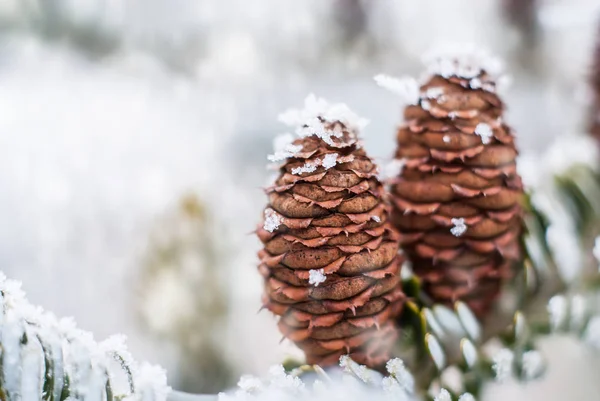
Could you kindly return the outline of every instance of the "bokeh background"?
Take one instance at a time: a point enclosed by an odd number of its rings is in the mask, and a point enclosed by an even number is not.
[[[346,104],[371,121],[363,133],[367,150],[382,164],[392,156],[394,129],[401,117],[401,101],[372,83],[375,73],[419,75],[421,55],[432,47],[448,42],[476,43],[504,58],[513,83],[505,92],[509,123],[516,128],[522,153],[532,156],[542,151],[556,138],[584,130],[590,93],[586,85],[600,13],[600,0],[0,0],[0,267],[10,277],[22,280],[31,300],[63,316],[72,316],[100,340],[117,331],[126,334],[135,357],[164,365],[174,388],[195,392],[215,392],[233,384],[241,373],[263,373],[269,366],[297,353],[289,343],[280,341],[273,317],[260,309],[261,280],[255,269],[258,242],[251,234],[260,218],[265,198],[261,190],[270,174],[265,167],[273,138],[285,128],[275,118],[280,111],[300,104],[309,92]],[[553,357],[565,372],[586,355],[567,344]],[[578,376],[594,373],[584,368]]]

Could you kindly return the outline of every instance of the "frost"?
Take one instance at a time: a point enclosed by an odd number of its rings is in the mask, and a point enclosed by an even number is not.
[[[409,394],[414,394],[414,389],[415,381],[413,376],[407,369],[403,361],[398,358],[387,361],[386,368],[391,377],[395,379],[399,385],[402,390]]]
[[[447,390],[442,388],[439,393],[434,399],[434,401],[452,401],[452,398],[450,394]]]
[[[477,78],[474,78],[470,80],[470,87],[473,89],[478,89],[482,88],[482,83],[481,79]]]
[[[465,219],[463,218],[452,218],[451,221],[454,226],[455,227],[452,227],[450,231],[454,236],[459,237],[463,235],[467,230],[467,226],[465,223]]]
[[[503,70],[503,63],[498,59],[491,56],[488,52],[473,45],[458,45],[447,46],[431,51],[424,57],[424,61],[427,65],[428,72],[433,75],[439,75],[445,78],[449,78],[454,76],[471,80],[477,77],[483,72],[485,72],[495,79],[501,75]]]
[[[303,389],[305,385],[300,378],[286,374],[284,367],[281,365],[274,365],[269,370],[270,380],[271,386],[290,391],[295,391]]]
[[[240,389],[245,392],[250,393],[256,392],[262,389],[263,387],[262,381],[258,378],[250,375],[245,375],[240,377],[240,379],[237,384]]]
[[[314,269],[309,271],[309,284],[314,285],[316,288],[320,284],[326,281],[326,277],[324,273],[324,269]]]
[[[417,105],[420,99],[420,91],[418,81],[412,77],[407,77],[397,78],[381,74],[374,76],[374,79],[378,85],[398,95],[406,105]]]
[[[522,365],[524,378],[527,380],[532,380],[538,378],[543,372],[545,368],[545,363],[544,359],[539,351],[532,350],[524,353],[523,356]]]
[[[493,131],[491,127],[487,124],[485,123],[480,123],[476,126],[475,130],[475,134],[480,136],[483,144],[489,144],[494,135],[493,136]]]
[[[279,228],[283,221],[282,217],[272,209],[270,208],[265,210],[264,215],[265,213],[265,219],[263,228],[267,231],[272,233]]]
[[[428,88],[424,95],[426,98],[431,99],[436,99],[443,95],[444,91],[443,87],[430,87],[432,88]]]
[[[321,163],[321,164],[325,169],[329,169],[335,167],[337,163],[337,160],[339,155],[336,153],[332,153],[334,154],[329,154],[325,155]]]
[[[279,120],[284,123],[297,129],[296,132],[300,137],[306,137],[314,135],[318,137],[331,146],[336,145],[331,137],[342,138],[342,132],[339,128],[335,130],[326,128],[324,123],[333,123],[340,122],[351,132],[356,133],[363,129],[368,123],[368,120],[360,117],[350,110],[346,104],[340,103],[331,104],[322,98],[317,98],[314,94],[310,94],[305,100],[304,105],[304,109],[291,109],[279,115]]]
[[[504,381],[511,376],[513,371],[513,367],[514,355],[512,351],[506,348],[499,350],[493,358],[493,362],[492,369],[494,370],[496,378],[500,382]]]
[[[360,365],[352,360],[348,355],[344,355],[340,357],[339,366],[346,372],[359,379],[363,382],[367,384],[371,384],[375,382],[376,373],[365,366],[364,365]]]
[[[157,367],[145,364],[138,364],[130,355],[124,343],[124,336],[114,336],[102,343],[95,342],[91,334],[78,328],[73,320],[68,318],[59,320],[53,315],[29,304],[20,288],[20,284],[6,278],[0,273],[0,321],[2,352],[0,364],[3,368],[2,382],[9,399],[20,399],[24,401],[44,399],[52,394],[56,400],[67,391],[73,399],[101,400],[107,386],[111,386],[116,398],[137,401],[166,401],[170,389],[167,385],[164,371]],[[116,378],[125,375],[129,384],[126,389],[115,385]],[[45,388],[43,378],[51,379],[54,384],[50,389]],[[46,356],[51,357],[52,371],[46,371]],[[23,335],[27,336],[28,342],[21,342]],[[69,382],[63,380],[68,374]],[[117,365],[110,363],[117,359]],[[67,382],[69,387],[62,388]]]
[[[321,159],[316,159],[315,161],[311,162],[307,162],[301,167],[293,168],[291,172],[295,175],[300,175],[304,173],[312,173],[316,171],[318,167],[321,163]]]
[[[276,137],[274,140],[274,154],[268,156],[268,160],[272,162],[279,162],[292,157],[297,156],[295,155],[303,149],[302,145],[294,145],[293,143],[294,139],[293,135],[289,133],[285,133]]]

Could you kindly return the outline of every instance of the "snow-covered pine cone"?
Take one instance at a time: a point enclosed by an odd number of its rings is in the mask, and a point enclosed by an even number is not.
[[[257,232],[265,248],[259,252],[260,262],[259,270],[265,280],[264,306],[279,317],[279,330],[305,352],[308,364],[331,365],[337,363],[341,355],[349,354],[355,361],[371,366],[379,366],[389,359],[389,352],[397,336],[394,320],[401,310],[405,299],[400,287],[400,271],[403,259],[399,254],[399,236],[389,222],[389,206],[384,199],[384,189],[377,177],[377,167],[361,147],[357,137],[361,122],[345,105],[331,105],[310,95],[306,102],[306,109],[282,115],[284,121],[297,127],[297,137],[288,136],[288,140],[271,159],[275,161],[284,161],[274,185],[267,189],[269,204],[265,211],[265,220]]]
[[[503,280],[511,277],[515,265],[522,257],[520,238],[522,234],[522,204],[523,190],[521,180],[516,171],[517,152],[512,130],[503,122],[504,104],[496,93],[496,75],[499,71],[499,63],[474,50],[433,57],[429,69],[429,78],[420,86],[416,81],[403,87],[413,88],[409,103],[404,112],[405,124],[398,129],[396,161],[404,166],[392,185],[393,223],[401,234],[401,245],[412,264],[415,274],[421,278],[424,289],[433,301],[450,305],[458,300],[467,303],[478,316],[482,317],[492,306],[500,291]]]

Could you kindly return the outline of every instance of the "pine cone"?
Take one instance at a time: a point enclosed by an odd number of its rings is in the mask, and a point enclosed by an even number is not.
[[[359,144],[356,129],[336,105],[330,106],[323,101],[308,97],[306,114],[316,105],[326,109],[321,112],[314,111],[311,120],[297,130],[300,136],[275,155],[286,157],[274,186],[267,189],[270,204],[265,211],[264,225],[258,228],[258,235],[265,248],[259,252],[260,263],[259,270],[265,280],[264,306],[281,317],[278,325],[284,336],[293,341],[305,352],[308,364],[335,365],[341,355],[348,354],[357,362],[373,367],[382,364],[389,359],[388,353],[397,336],[394,320],[403,307],[404,296],[400,288],[400,271],[403,259],[398,255],[400,237],[388,221],[389,207],[384,201],[384,188],[376,176],[377,168]]]
[[[496,83],[491,72],[496,70],[496,64],[474,53],[461,57],[434,59],[430,69],[433,74],[421,88],[414,81],[415,95],[412,104],[405,109],[405,124],[399,130],[397,135],[398,149],[395,158],[405,166],[392,186],[393,210],[392,221],[401,233],[401,245],[412,264],[415,274],[421,278],[424,290],[436,302],[450,305],[459,300],[466,302],[480,318],[489,310],[500,291],[503,279],[511,277],[515,262],[521,259],[520,237],[522,233],[522,183],[516,171],[515,161],[517,154],[512,131],[503,121],[504,105],[496,93]],[[489,68],[477,67],[479,61]]]

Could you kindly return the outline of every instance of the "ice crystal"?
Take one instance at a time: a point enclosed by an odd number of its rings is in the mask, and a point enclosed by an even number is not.
[[[237,384],[240,389],[245,392],[249,393],[253,393],[258,391],[262,389],[263,385],[262,381],[258,378],[254,376],[250,375],[244,375],[240,377],[240,378]]]
[[[405,105],[414,105],[418,104],[420,97],[419,84],[415,78],[406,76],[401,78],[397,78],[381,74],[374,76],[374,79],[378,85],[390,91],[399,96]]]
[[[293,145],[294,137],[291,133],[286,133],[278,136],[274,139],[274,154],[268,156],[268,160],[274,163],[282,161],[289,158],[293,157],[303,149],[302,145]]]
[[[337,163],[338,157],[339,155],[336,153],[332,153],[334,154],[329,154],[325,155],[321,163],[321,164],[325,169],[329,169],[335,167]]]
[[[481,137],[481,140],[483,144],[488,144],[490,143],[492,138],[493,138],[493,131],[489,124],[484,123],[480,123],[476,126],[475,130],[475,134]]]
[[[282,389],[288,390],[295,391],[303,389],[305,385],[300,378],[290,375],[286,374],[284,367],[281,365],[274,365],[269,370],[270,380],[271,386]]]
[[[452,218],[451,221],[454,226],[452,227],[450,231],[454,236],[459,237],[463,235],[467,230],[467,226],[464,218]]]
[[[343,368],[344,372],[348,373],[354,377],[358,378],[363,382],[367,384],[374,384],[375,380],[376,373],[365,366],[359,364],[355,362],[347,355],[342,355],[340,358],[339,365]]]
[[[432,88],[428,88],[424,94],[424,98],[425,97],[429,99],[436,99],[440,97],[444,94],[444,90],[443,87],[430,87]]]
[[[340,103],[331,104],[322,98],[317,98],[314,94],[310,94],[305,100],[304,105],[304,109],[291,109],[279,115],[279,120],[287,125],[298,128],[297,134],[302,137],[316,135],[330,145],[334,143],[331,138],[333,136],[341,137],[340,133],[332,130],[325,129],[323,122],[328,123],[341,122],[349,131],[358,132],[368,124],[368,120],[360,117],[353,112],[346,104]]]
[[[473,45],[457,45],[453,46],[446,46],[428,53],[424,58],[429,73],[433,75],[439,75],[445,78],[449,78],[453,76],[472,80],[484,72],[488,74],[493,78],[497,78],[501,75],[503,68],[501,61],[494,57],[490,56],[488,52]]]
[[[320,284],[326,281],[326,277],[324,273],[324,269],[311,269],[313,270],[309,270],[309,284],[314,285],[316,288]]]
[[[506,380],[511,376],[513,371],[513,367],[514,355],[512,351],[506,348],[499,350],[493,358],[493,363],[492,367],[495,373],[496,379],[501,382]]]
[[[306,162],[303,166],[294,168],[291,171],[293,175],[300,175],[304,173],[312,173],[316,171],[318,167],[321,163],[321,159],[316,159],[315,161],[311,162]]]
[[[409,372],[404,363],[400,358],[396,358],[388,361],[386,365],[386,368],[391,377],[395,379],[399,385],[402,390],[409,394],[414,393],[414,389],[415,381],[413,375]]]
[[[273,233],[275,231],[279,228],[283,221],[280,215],[270,208],[265,210],[264,215],[265,213],[264,229],[269,232]]]

